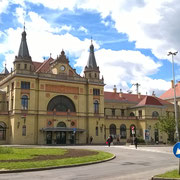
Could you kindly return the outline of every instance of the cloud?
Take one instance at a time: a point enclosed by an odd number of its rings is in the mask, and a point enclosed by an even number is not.
[[[5,13],[7,8],[9,4],[10,3],[6,0],[1,0],[0,3],[0,14],[3,13]]]
[[[85,27],[81,26],[78,28],[78,31],[82,31],[86,33],[87,35],[88,31]]]
[[[82,40],[68,33],[63,34],[57,33],[63,30],[69,30],[72,28],[68,26],[63,26],[60,28],[55,28],[39,15],[34,12],[30,12],[25,16],[28,16],[26,23],[27,40],[29,51],[33,61],[43,61],[43,57],[49,57],[51,52],[53,58],[56,58],[60,53],[63,48],[68,56],[79,57],[83,51],[87,51],[90,43],[89,39]],[[19,45],[20,47],[21,34],[24,28],[8,28],[3,35],[4,39],[0,45],[0,53],[4,55],[8,70],[12,67],[12,63],[14,60],[16,54],[17,56]],[[15,13],[17,18],[18,22],[23,23],[22,18],[23,20],[24,13],[23,9],[17,8]]]
[[[66,9],[74,11],[77,9],[82,9],[90,11],[95,11],[100,13],[102,20],[100,21],[106,25],[106,26],[110,24],[110,21],[106,21],[106,18],[109,16],[114,23],[114,27],[116,28],[119,33],[125,33],[128,35],[129,41],[134,41],[137,48],[146,48],[151,49],[155,56],[162,59],[167,59],[166,52],[171,48],[179,50],[180,43],[180,39],[179,35],[180,27],[177,16],[178,18],[180,15],[180,5],[178,0],[153,0],[149,1],[145,0],[114,0],[113,3],[108,0],[99,1],[91,0],[71,0],[73,1],[62,0],[61,2],[58,0],[50,1],[52,0],[24,0],[36,4],[41,4],[46,7],[52,9],[56,9],[61,10]],[[180,57],[177,57],[174,61],[180,64]]]
[[[170,87],[169,82],[159,79],[157,79],[153,80],[147,76],[157,73],[162,64],[156,63],[149,57],[142,54],[138,51],[123,50],[117,51],[110,50],[104,49],[99,49],[95,51],[95,55],[97,63],[100,68],[101,75],[103,75],[105,81],[106,87],[105,85],[105,90],[112,91],[114,85],[116,85],[118,89],[122,89],[124,93],[125,92],[130,89],[133,90],[133,93],[136,93],[135,89],[128,86],[134,83],[138,83],[137,82],[142,85],[140,87],[140,92],[144,94],[149,93],[147,94],[152,94],[153,91],[155,91],[156,95],[159,95]],[[83,51],[81,55],[76,61],[77,62],[75,66],[78,66],[85,67],[87,61],[83,61],[88,59],[89,54],[87,51]]]

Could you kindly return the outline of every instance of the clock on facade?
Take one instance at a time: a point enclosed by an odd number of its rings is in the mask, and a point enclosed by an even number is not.
[[[60,66],[61,71],[64,71],[65,70],[65,66],[61,65],[63,66]]]

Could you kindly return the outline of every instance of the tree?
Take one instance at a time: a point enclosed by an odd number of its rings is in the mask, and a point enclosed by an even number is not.
[[[156,128],[158,128],[161,132],[165,132],[168,136],[168,140],[171,142],[174,142],[174,137],[176,128],[175,127],[176,125],[174,116],[163,116],[162,118],[161,116],[156,124]]]

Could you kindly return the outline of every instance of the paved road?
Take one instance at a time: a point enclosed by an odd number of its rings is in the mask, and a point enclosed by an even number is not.
[[[135,149],[134,146],[113,146],[109,147],[105,146],[69,146],[68,148],[94,149],[110,152],[116,155],[116,159],[103,163],[78,167],[65,168],[59,169],[50,170],[34,172],[30,172],[7,174],[0,174],[0,179],[5,180],[25,180],[23,179],[30,180],[37,180],[41,179],[46,180],[52,179],[50,180],[93,180],[91,179],[100,180],[146,180],[150,179],[153,175],[165,172],[165,171],[173,169],[178,168],[178,159],[173,155],[172,151],[172,147],[161,147],[157,146],[149,147],[138,147],[138,149]]]

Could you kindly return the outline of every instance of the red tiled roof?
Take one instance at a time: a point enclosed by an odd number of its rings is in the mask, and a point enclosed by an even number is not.
[[[32,64],[33,63],[35,69],[33,70],[36,71],[42,64],[42,62],[34,62],[33,60]]]
[[[36,69],[36,72],[47,72],[49,70],[50,64],[53,60],[54,62],[54,59],[50,58],[49,59],[44,61],[39,67],[40,68]]]
[[[132,94],[120,93],[108,92],[104,92],[104,96],[105,100],[113,100],[124,101],[137,103],[141,101],[145,96],[143,95]]]
[[[170,99],[174,98],[174,88],[171,88],[159,97],[162,99]],[[175,87],[176,92],[176,96],[179,97],[180,97],[180,82],[178,82]]]
[[[160,103],[160,101],[159,100],[151,96],[146,96],[143,100],[138,103],[137,106],[153,105],[163,106],[162,105],[164,104]]]
[[[143,95],[131,94],[121,93],[121,97],[120,98],[120,93],[108,92],[104,92],[104,96],[105,100],[114,100],[123,102],[127,101],[125,102],[137,103],[137,106],[154,105],[159,105],[159,106],[171,104],[171,103],[168,102],[159,98],[152,96]]]

